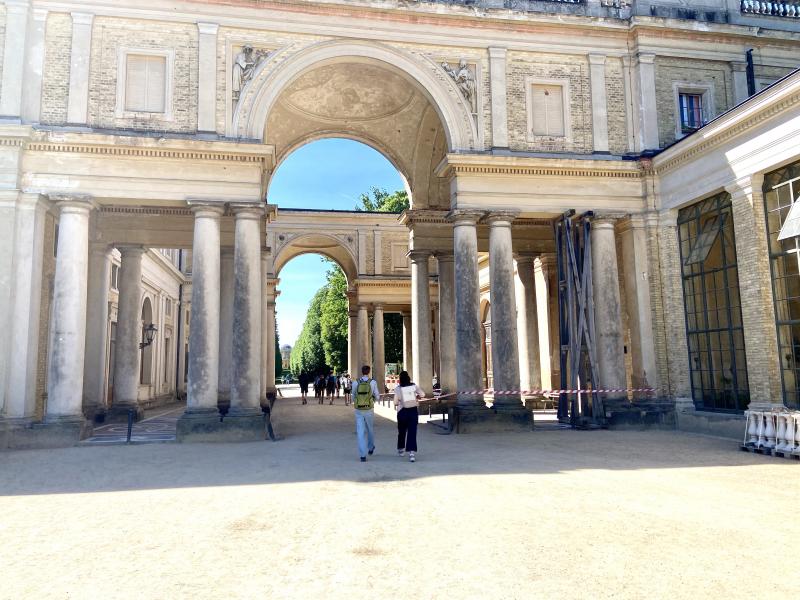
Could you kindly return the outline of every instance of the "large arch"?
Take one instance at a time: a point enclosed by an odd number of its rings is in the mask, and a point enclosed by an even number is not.
[[[297,53],[287,56],[289,50],[277,52],[262,64],[243,90],[233,117],[232,128],[235,136],[267,141],[267,120],[273,106],[283,91],[296,79],[310,70],[328,64],[344,62],[376,64],[403,77],[423,94],[436,111],[444,127],[449,151],[478,150],[478,132],[469,107],[453,81],[432,61],[419,55],[412,55],[384,44],[360,41],[337,41],[318,42]]]

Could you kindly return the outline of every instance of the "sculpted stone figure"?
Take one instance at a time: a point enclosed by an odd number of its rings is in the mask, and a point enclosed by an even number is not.
[[[474,76],[468,67],[466,60],[461,59],[457,70],[453,69],[447,62],[442,62],[442,67],[455,82],[462,94],[469,103],[472,110],[475,111],[475,97],[476,85]]]
[[[255,50],[251,45],[245,45],[241,50],[234,58],[232,70],[232,88],[234,100],[238,100],[241,91],[249,80],[251,79],[256,69],[269,54],[268,50]]]

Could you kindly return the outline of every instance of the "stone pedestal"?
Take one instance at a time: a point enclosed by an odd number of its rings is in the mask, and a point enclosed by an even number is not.
[[[215,411],[186,413],[178,420],[176,428],[176,441],[181,442],[248,442],[265,440],[266,434],[265,418],[260,410],[251,414],[234,413],[223,417]]]
[[[453,414],[454,426],[456,433],[494,433],[517,432],[529,432],[533,430],[533,412],[521,406],[501,406],[496,408],[489,408],[477,406],[465,407],[460,406],[455,408]]]
[[[27,423],[23,421],[5,421],[0,424],[0,449],[45,449],[67,447],[73,446],[82,440],[92,436],[93,429],[92,423],[81,416],[51,417],[44,423]]]

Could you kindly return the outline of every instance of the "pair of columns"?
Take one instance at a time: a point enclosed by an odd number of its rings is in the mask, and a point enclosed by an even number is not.
[[[262,296],[263,290],[261,248],[263,208],[258,205],[230,205],[235,215],[235,241],[233,257],[233,290],[231,328],[230,414],[255,414],[260,412],[262,385],[262,350],[262,340],[264,336]],[[187,398],[186,415],[215,413],[218,409],[220,365],[221,254],[220,241],[220,218],[224,211],[224,205],[213,203],[192,203],[194,224],[192,279],[192,306],[190,320]]]
[[[373,305],[373,315],[372,340],[370,340],[369,311],[367,304],[359,304],[357,310],[349,313],[348,349],[350,375],[355,378],[360,377],[362,365],[371,365],[373,377],[378,385],[379,390],[383,390],[385,385],[385,351],[384,328],[384,307],[381,303]]]

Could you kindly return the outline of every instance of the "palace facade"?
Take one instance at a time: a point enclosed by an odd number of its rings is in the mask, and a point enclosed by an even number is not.
[[[562,398],[567,416],[613,426],[646,424],[739,435],[747,408],[800,407],[800,249],[794,203],[800,192],[800,2],[709,0],[690,8],[680,0],[363,1],[359,0],[118,0],[5,0],[0,7],[0,294],[0,448],[75,443],[99,417],[111,419],[186,395],[178,438],[262,436],[261,411],[274,388],[274,310],[281,266],[300,253],[319,252],[340,263],[349,281],[351,372],[364,362],[383,376],[383,314],[404,313],[405,363],[426,390],[438,379],[462,431],[528,427],[532,416],[523,401],[541,390],[566,387],[618,390],[587,401]],[[362,140],[385,155],[406,180],[412,205],[400,218],[386,214],[285,210],[269,200],[270,177],[293,149],[325,136]],[[218,428],[220,406],[229,415]]]

